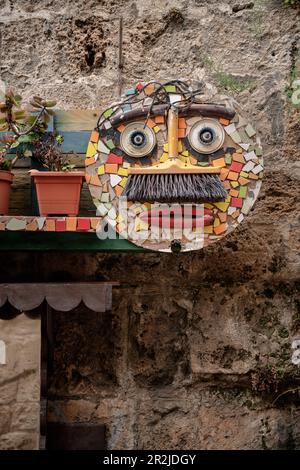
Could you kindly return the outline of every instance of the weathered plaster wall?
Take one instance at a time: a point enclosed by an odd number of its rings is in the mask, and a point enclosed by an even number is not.
[[[6,362],[0,365],[0,449],[39,449],[39,443],[40,373],[40,320],[36,318],[29,318],[24,313],[8,321],[0,319],[0,340],[4,341],[6,352]]]
[[[0,50],[2,79],[28,95],[34,91],[58,99],[58,106],[67,108],[104,106],[116,97],[117,18],[120,13],[124,14],[125,40],[125,75],[127,84],[152,78],[192,77],[207,80],[215,86],[230,88],[225,92],[235,96],[248,112],[263,138],[266,170],[262,192],[253,212],[239,228],[220,243],[204,251],[176,256],[167,254],[32,254],[1,254],[1,281],[50,280],[119,280],[122,286],[115,290],[113,313],[100,316],[77,311],[74,315],[55,315],[55,368],[51,379],[49,419],[104,421],[108,426],[108,444],[110,448],[178,448],[225,449],[300,448],[299,366],[292,363],[292,341],[300,336],[300,317],[297,300],[299,224],[297,218],[297,161],[300,154],[300,126],[295,112],[289,107],[285,90],[295,68],[299,67],[300,14],[298,10],[283,8],[280,0],[234,1],[123,1],[92,1],[18,0],[13,2],[2,0],[0,20],[1,42]]]

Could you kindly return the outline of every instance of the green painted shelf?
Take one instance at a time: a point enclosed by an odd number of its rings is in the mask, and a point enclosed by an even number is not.
[[[152,252],[149,250],[144,249],[133,244],[127,240],[118,238],[113,240],[109,239],[103,240],[99,240],[94,233],[82,233],[74,232],[70,233],[64,232],[21,232],[4,231],[0,233],[0,251],[65,251],[106,252]]]

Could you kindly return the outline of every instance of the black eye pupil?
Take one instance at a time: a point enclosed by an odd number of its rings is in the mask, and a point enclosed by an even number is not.
[[[200,131],[199,136],[200,141],[204,144],[210,144],[214,141],[215,137],[214,132],[212,129],[208,128],[205,128]]]
[[[140,147],[144,146],[146,141],[146,137],[145,134],[140,131],[137,131],[133,132],[130,138],[131,139],[131,143],[136,147]]]

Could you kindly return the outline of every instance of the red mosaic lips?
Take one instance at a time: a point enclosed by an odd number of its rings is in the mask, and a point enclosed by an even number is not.
[[[167,228],[198,228],[209,225],[213,222],[213,210],[205,208],[204,209],[194,206],[183,207],[185,206],[178,206],[180,207],[155,209],[142,212],[139,216],[141,220],[142,220],[153,226],[157,226]]]

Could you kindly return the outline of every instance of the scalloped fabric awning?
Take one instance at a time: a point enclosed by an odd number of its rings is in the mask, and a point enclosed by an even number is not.
[[[104,312],[111,309],[112,305],[112,287],[119,283],[99,283],[95,282],[93,283],[22,283],[0,284],[0,308],[8,302],[16,309],[22,312],[27,312],[36,308],[45,300],[52,309],[59,311],[70,311],[77,307],[82,302],[88,309],[98,312]]]

